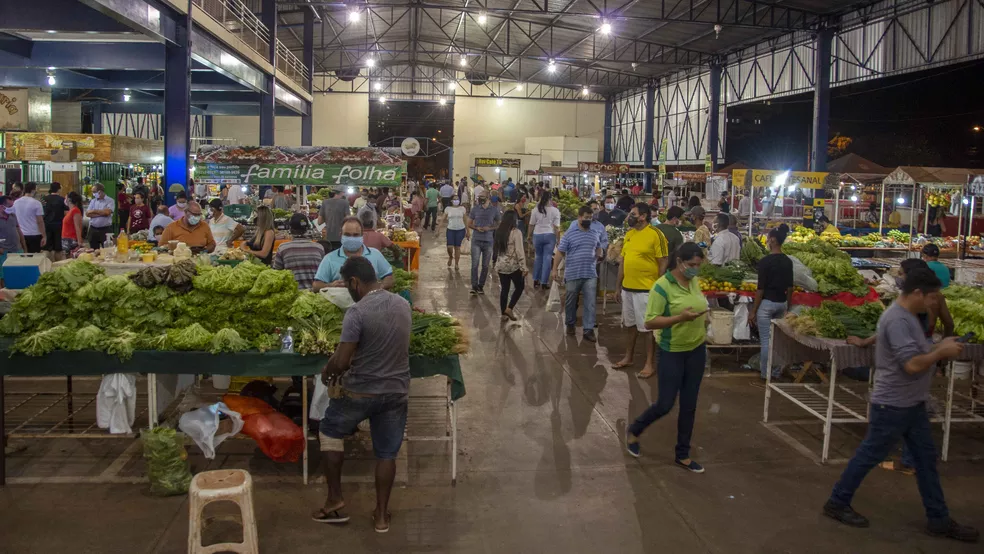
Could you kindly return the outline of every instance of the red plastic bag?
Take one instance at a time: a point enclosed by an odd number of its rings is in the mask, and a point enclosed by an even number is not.
[[[222,396],[222,400],[230,410],[237,412],[244,418],[256,414],[262,414],[275,412],[276,410],[266,402],[257,398],[248,397],[232,394],[227,394]]]
[[[277,462],[297,462],[303,452],[305,439],[302,429],[286,416],[278,412],[253,414],[245,418],[245,422],[242,432],[255,440],[262,450],[268,457]]]

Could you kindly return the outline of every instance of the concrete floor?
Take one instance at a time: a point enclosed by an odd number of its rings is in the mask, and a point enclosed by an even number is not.
[[[786,439],[761,424],[763,391],[752,375],[724,371],[734,358],[717,358],[702,387],[692,454],[708,471],[695,476],[672,465],[676,412],[654,425],[642,438],[643,458],[626,456],[620,442],[628,418],[638,415],[655,395],[656,381],[637,381],[633,371],[609,369],[624,347],[614,305],[600,318],[599,345],[566,338],[560,316],[544,311],[545,294],[525,294],[518,308],[522,321],[503,327],[499,323],[497,281],[492,281],[487,297],[469,297],[467,272],[446,271],[444,251],[428,235],[415,300],[425,310],[448,310],[472,330],[472,353],[462,360],[468,394],[459,404],[459,471],[457,488],[450,488],[446,445],[413,444],[407,450],[404,484],[393,491],[393,527],[386,536],[373,533],[369,517],[375,498],[370,484],[353,483],[345,490],[353,522],[341,528],[311,523],[308,513],[324,500],[323,484],[300,485],[296,465],[273,466],[243,443],[222,445],[216,464],[250,468],[259,479],[254,497],[263,552],[723,552],[982,552],[980,545],[963,545],[924,536],[922,510],[914,478],[876,469],[859,492],[854,506],[873,520],[870,530],[849,529],[820,516],[820,509],[844,465],[818,465],[802,451],[819,452],[822,429],[816,422],[782,426]],[[107,483],[11,485],[0,491],[0,553],[178,553],[186,550],[187,510],[186,499],[149,497],[144,484],[126,484],[123,478]],[[100,475],[100,466],[126,455],[127,442],[105,441],[39,441],[10,462],[19,477]],[[954,433],[951,460],[940,467],[950,509],[960,521],[984,527],[983,433],[967,426]],[[830,457],[849,459],[864,427],[835,426]],[[776,400],[771,416],[779,420],[804,419],[789,402]],[[139,482],[143,462],[134,457],[120,475]],[[227,540],[233,531],[219,523],[206,536]],[[350,465],[353,472],[369,475],[366,461]]]

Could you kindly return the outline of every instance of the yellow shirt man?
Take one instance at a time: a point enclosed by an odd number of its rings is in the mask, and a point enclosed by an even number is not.
[[[624,274],[622,286],[624,290],[632,292],[649,292],[655,282],[660,276],[659,259],[668,257],[668,245],[665,236],[659,230],[648,225],[641,230],[631,229],[624,236],[622,251]]]

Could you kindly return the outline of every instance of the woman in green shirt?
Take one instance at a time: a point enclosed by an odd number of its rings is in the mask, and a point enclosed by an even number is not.
[[[626,429],[626,446],[630,454],[636,457],[640,455],[639,437],[647,427],[671,411],[678,395],[680,399],[677,442],[675,450],[675,463],[693,472],[702,473],[704,468],[690,458],[690,444],[694,424],[699,388],[705,368],[706,354],[706,323],[707,301],[700,289],[697,275],[705,254],[694,242],[687,242],[680,247],[672,259],[669,271],[657,280],[649,294],[645,328],[656,331],[656,343],[660,349],[657,372],[659,384],[658,399]]]

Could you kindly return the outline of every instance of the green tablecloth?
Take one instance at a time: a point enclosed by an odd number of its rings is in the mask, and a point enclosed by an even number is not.
[[[272,376],[319,375],[327,360],[325,356],[305,356],[275,352],[251,352],[212,354],[204,352],[152,351],[136,351],[128,362],[121,362],[117,357],[96,351],[55,351],[42,357],[31,357],[20,354],[8,357],[9,340],[1,340],[0,345],[0,376],[66,376],[99,375],[114,373],[197,374],[201,373],[237,376]],[[456,400],[466,395],[458,354],[444,358],[410,357],[410,376],[415,378],[445,375],[452,380],[452,398]]]

